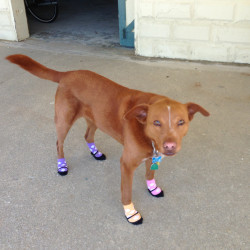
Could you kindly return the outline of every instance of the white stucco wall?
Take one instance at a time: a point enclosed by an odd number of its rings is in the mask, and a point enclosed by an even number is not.
[[[129,25],[134,19],[135,14],[134,13],[134,0],[126,0],[126,25]]]
[[[25,39],[30,36],[29,35],[27,22],[24,4],[22,0],[0,0],[0,39],[4,40],[8,40],[17,41]]]
[[[194,60],[201,60],[225,62],[250,63],[250,0],[154,0],[135,0],[135,42],[136,54],[144,56],[172,58]]]

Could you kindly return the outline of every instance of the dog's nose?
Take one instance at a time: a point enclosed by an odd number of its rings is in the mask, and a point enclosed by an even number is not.
[[[175,142],[165,142],[163,146],[164,146],[166,156],[167,155],[174,155],[176,153],[176,149],[177,145]]]
[[[164,144],[164,148],[167,150],[175,150],[176,148],[176,143],[174,142],[165,142]]]

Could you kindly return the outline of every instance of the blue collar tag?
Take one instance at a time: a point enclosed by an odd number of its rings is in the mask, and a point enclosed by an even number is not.
[[[150,168],[152,170],[158,170],[160,163],[162,159],[162,156],[158,156],[156,157],[152,157],[152,164]]]

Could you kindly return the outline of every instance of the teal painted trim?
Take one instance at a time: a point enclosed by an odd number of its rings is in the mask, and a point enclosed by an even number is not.
[[[119,25],[119,31],[120,45],[122,46],[134,48],[134,32],[131,31],[134,29],[134,19],[127,27],[126,24],[126,0],[118,0],[118,7]]]

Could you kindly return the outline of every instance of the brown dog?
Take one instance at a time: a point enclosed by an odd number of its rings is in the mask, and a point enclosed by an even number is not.
[[[159,164],[161,157],[175,155],[181,148],[181,143],[183,136],[188,132],[189,122],[193,119],[194,113],[199,112],[205,116],[209,116],[209,113],[199,105],[192,103],[183,104],[170,99],[164,96],[148,93],[127,88],[91,71],[83,70],[64,72],[60,72],[47,68],[28,57],[23,55],[11,55],[6,58],[11,62],[17,64],[24,69],[41,78],[50,80],[59,83],[55,98],[55,121],[57,133],[57,145],[58,159],[64,158],[63,145],[64,141],[69,130],[75,121],[81,117],[85,118],[88,126],[85,136],[87,143],[94,143],[94,135],[97,128],[110,135],[119,142],[124,145],[123,153],[120,161],[121,173],[121,198],[127,220],[133,224],[138,224],[142,223],[142,217],[134,208],[132,201],[132,182],[135,169],[144,161],[146,165],[146,177],[149,191],[154,196],[159,197],[163,197],[163,191],[156,186],[154,179],[154,170]],[[152,166],[152,157],[155,164]],[[67,172],[67,166],[64,165]]]

